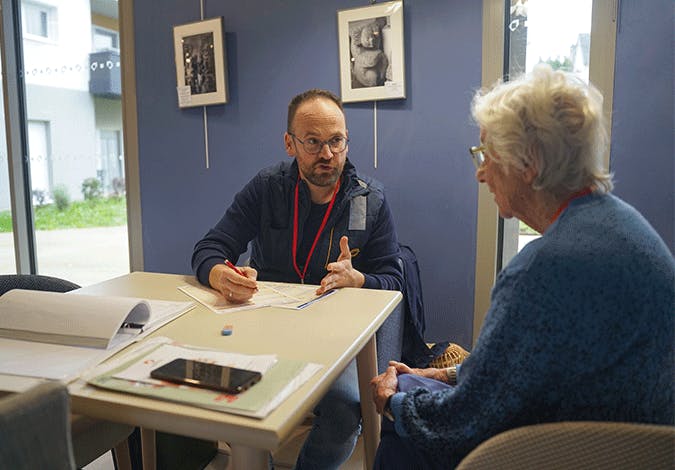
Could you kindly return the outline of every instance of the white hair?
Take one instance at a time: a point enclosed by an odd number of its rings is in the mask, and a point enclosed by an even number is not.
[[[613,190],[612,175],[605,170],[602,159],[608,143],[606,124],[602,109],[602,96],[597,89],[571,74],[553,70],[547,65],[539,65],[530,73],[508,82],[499,82],[491,89],[478,91],[472,100],[472,116],[486,135],[484,143],[488,148],[489,155],[507,171],[511,167],[522,170],[533,165],[538,174],[532,185],[534,189],[547,191],[558,196],[590,187],[596,192],[604,193]]]

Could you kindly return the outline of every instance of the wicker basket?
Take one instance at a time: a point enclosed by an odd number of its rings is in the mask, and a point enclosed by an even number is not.
[[[444,353],[429,363],[429,367],[436,368],[446,368],[455,365],[460,364],[470,353],[465,350],[460,346],[454,343],[450,343]],[[433,346],[433,343],[428,346]]]

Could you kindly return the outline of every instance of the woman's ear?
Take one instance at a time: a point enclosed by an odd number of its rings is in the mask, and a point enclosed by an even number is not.
[[[530,162],[529,164],[525,164],[525,166],[522,171],[523,179],[525,183],[531,186],[534,181],[538,176],[539,172],[534,162]]]

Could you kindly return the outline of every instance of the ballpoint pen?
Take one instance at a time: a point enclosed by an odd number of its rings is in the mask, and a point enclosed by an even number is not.
[[[337,289],[331,289],[316,297],[308,301],[297,306],[296,305],[296,309],[302,309],[309,306],[310,305],[331,295],[337,292]]]

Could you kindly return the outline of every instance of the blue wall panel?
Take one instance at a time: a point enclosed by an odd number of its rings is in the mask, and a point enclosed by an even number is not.
[[[653,0],[648,2],[622,1],[618,25],[616,55],[611,160],[611,169],[615,176],[615,193],[637,208],[655,228],[670,247],[671,252],[675,251],[675,234],[674,230],[675,208],[674,122],[673,117],[674,102],[673,75],[673,0]]]
[[[366,1],[312,1],[274,2],[267,0],[205,2],[205,18],[223,16],[226,35],[230,101],[227,105],[207,107],[210,167],[205,169],[203,108],[179,109],[177,103],[171,26],[199,20],[199,1],[164,1],[161,9],[151,2],[135,2],[140,169],[145,270],[189,274],[192,245],[217,221],[236,193],[259,169],[287,157],[283,148],[287,103],[293,95],[312,87],[328,88],[339,94],[339,73],[337,39],[337,10],[368,5]],[[374,169],[373,102],[345,105],[351,142],[349,156],[359,170],[385,183],[401,241],[416,250],[422,270],[429,340],[452,338],[468,347],[471,341],[477,188],[466,149],[477,140],[477,131],[470,122],[469,107],[472,91],[481,84],[481,3],[473,1],[430,0],[404,3],[407,99],[377,103],[378,166]]]

